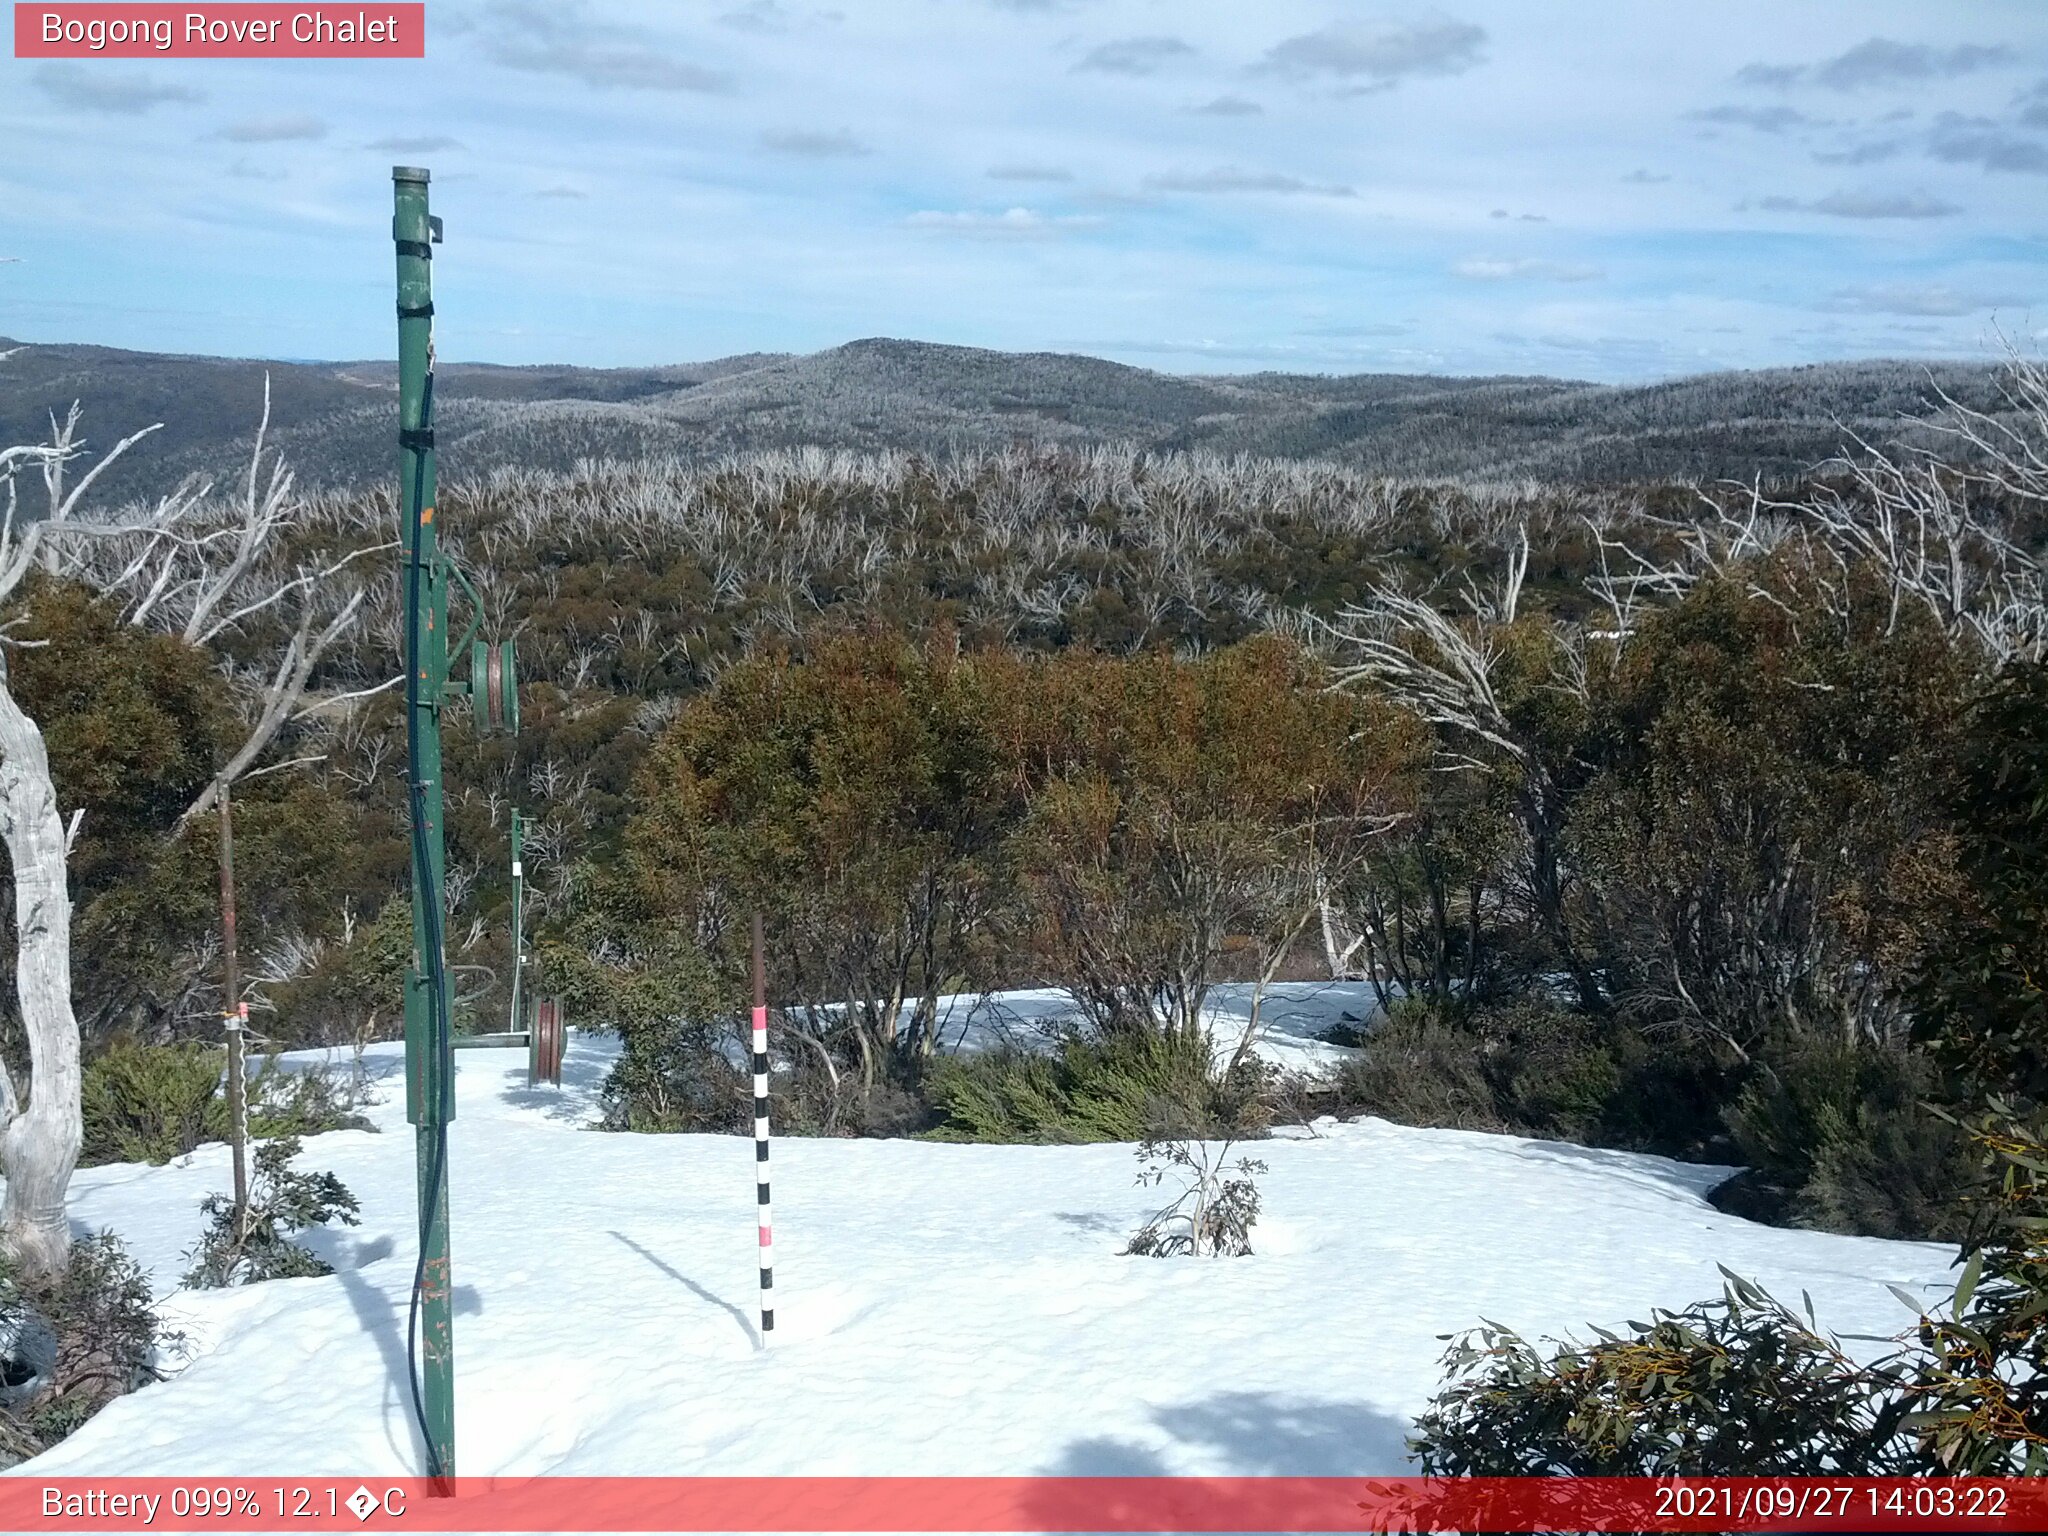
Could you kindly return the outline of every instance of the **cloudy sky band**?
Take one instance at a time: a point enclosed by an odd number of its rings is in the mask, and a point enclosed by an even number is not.
[[[427,161],[447,225],[443,355],[507,362],[653,363],[753,350],[811,350],[873,333],[1010,348],[1088,351],[1164,368],[1543,372],[1612,380],[1850,356],[1975,356],[2048,327],[2048,6],[1991,0],[1937,7],[1897,0],[1647,7],[1625,0],[1546,6],[1479,0],[1444,10],[1296,0],[1249,6],[1141,0],[725,0],[677,5],[434,0],[425,62],[0,63],[0,256],[1,333],[46,340],[291,356],[376,356],[388,349],[388,164]]]

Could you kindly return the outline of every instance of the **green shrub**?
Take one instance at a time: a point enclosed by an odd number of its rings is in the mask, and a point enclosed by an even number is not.
[[[1397,1000],[1383,1021],[1364,1034],[1358,1053],[1335,1068],[1328,1091],[1340,1113],[1367,1113],[1408,1125],[1511,1132],[1576,1141],[1601,1141],[1624,1078],[1601,1023],[1537,998],[1502,1005],[1467,1007],[1448,999],[1416,997]]]
[[[1202,1036],[1129,1029],[1088,1037],[1070,1032],[1044,1053],[1008,1047],[935,1060],[924,1082],[932,1106],[946,1118],[929,1135],[940,1140],[1009,1143],[1070,1143],[1147,1140],[1162,1135],[1211,1139],[1264,1130],[1266,1071],[1251,1060],[1221,1077],[1213,1071],[1208,1042]]]
[[[82,1083],[83,1137],[80,1161],[83,1166],[112,1162],[162,1163],[191,1150],[210,1136],[226,1134],[220,1091],[226,1050],[193,1042],[167,1046],[146,1046],[118,1039],[84,1068]]]
[[[1737,1160],[1723,1117],[1736,1080],[1712,1041],[1687,1033],[1647,1034],[1622,1021],[1608,1020],[1602,1030],[1602,1046],[1613,1061],[1618,1083],[1604,1110],[1596,1138],[1599,1144],[1697,1161],[1726,1162]]]
[[[293,1171],[289,1165],[301,1148],[295,1136],[283,1136],[261,1143],[255,1155],[246,1219],[239,1219],[231,1195],[209,1194],[201,1208],[213,1222],[190,1257],[194,1262],[183,1283],[192,1288],[215,1288],[285,1278],[331,1274],[329,1265],[291,1239],[308,1227],[337,1220],[349,1225],[357,1224],[358,1201],[332,1173],[309,1174]]]
[[[1988,1092],[2048,1104],[2048,661],[2012,663],[1971,712],[1954,812],[1970,889],[1952,907],[1909,984],[1917,1034],[1957,1077]]]
[[[1807,1227],[1888,1237],[1960,1239],[1963,1234],[1959,1195],[1976,1180],[1976,1167],[1962,1132],[1924,1107],[1939,1085],[1930,1066],[1916,1054],[1833,1041],[1801,1043],[1761,1066],[1725,1113],[1739,1155],[1750,1170],[1722,1198],[1727,1207],[1751,1218]]]
[[[345,1076],[326,1067],[311,1069],[285,1066],[270,1056],[251,1074],[247,1084],[249,1131],[254,1138],[301,1137],[342,1129],[375,1130],[374,1123],[355,1111],[357,1092]],[[208,1122],[208,1139],[226,1139],[229,1133],[227,1101],[223,1091]]]
[[[1477,1011],[1476,1027],[1494,1046],[1486,1060],[1503,1120],[1537,1135],[1580,1142],[1602,1141],[1624,1078],[1602,1023],[1542,999],[1527,999]]]
[[[1997,1183],[1970,1202],[1980,1225],[1951,1298],[1922,1317],[1896,1352],[1865,1366],[1820,1332],[1810,1309],[1798,1316],[1750,1283],[1729,1274],[1721,1298],[1628,1324],[1626,1336],[1596,1328],[1598,1343],[1560,1342],[1549,1352],[1490,1323],[1455,1340],[1445,1357],[1446,1383],[1418,1423],[1412,1446],[1427,1475],[2039,1475],[2048,1469],[2048,1132],[1996,1103],[1968,1137],[1997,1173]]]
[[[710,1029],[685,1019],[639,1022],[621,1030],[624,1046],[601,1088],[604,1128],[613,1131],[737,1133],[752,1123],[751,1088],[747,1077],[717,1048]]]
[[[1894,1470],[1881,1455],[1887,1435],[1878,1433],[1881,1410],[1865,1372],[1840,1346],[1751,1284],[1728,1273],[1721,1298],[1676,1312],[1654,1311],[1650,1323],[1631,1323],[1626,1338],[1602,1330],[1594,1345],[1567,1341],[1548,1354],[1509,1330],[1488,1324],[1454,1341],[1444,1360],[1451,1382],[1419,1419],[1412,1447],[1426,1475],[1457,1476],[1878,1474]]]
[[[82,1090],[84,1124],[81,1166],[123,1161],[159,1164],[190,1152],[205,1141],[226,1141],[231,1134],[230,1109],[225,1089],[226,1049],[193,1042],[151,1047],[119,1039],[84,1068]],[[316,1134],[336,1129],[373,1129],[371,1122],[355,1113],[351,1091],[330,1071],[288,1068],[267,1057],[248,1074],[249,1132],[255,1137]]]
[[[1338,1115],[1369,1114],[1404,1125],[1493,1131],[1509,1129],[1501,1115],[1487,1067],[1488,1040],[1458,1017],[1454,1008],[1428,999],[1397,999],[1383,1020],[1365,1034],[1358,1054],[1342,1061],[1333,1071],[1330,1092]]]

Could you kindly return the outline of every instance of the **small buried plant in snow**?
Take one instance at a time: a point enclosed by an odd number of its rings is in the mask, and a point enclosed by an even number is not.
[[[331,1173],[309,1174],[292,1170],[289,1165],[301,1147],[297,1137],[285,1136],[262,1143],[257,1150],[246,1218],[238,1221],[232,1196],[212,1194],[201,1205],[213,1224],[190,1257],[195,1261],[184,1282],[192,1288],[216,1288],[273,1279],[331,1274],[332,1267],[292,1240],[292,1235],[310,1226],[338,1219],[349,1225],[357,1224],[358,1199]]]
[[[1136,1155],[1146,1164],[1136,1182],[1156,1188],[1175,1178],[1184,1185],[1178,1196],[1152,1216],[1131,1239],[1124,1253],[1145,1256],[1245,1256],[1252,1252],[1248,1235],[1259,1214],[1260,1196],[1253,1178],[1268,1171],[1265,1163],[1241,1156],[1230,1165],[1231,1140],[1216,1145],[1196,1140],[1152,1138],[1142,1142]]]

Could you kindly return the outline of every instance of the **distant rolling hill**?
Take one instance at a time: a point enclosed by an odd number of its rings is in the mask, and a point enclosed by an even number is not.
[[[1155,449],[1334,459],[1398,478],[1466,478],[1601,482],[1791,476],[1839,450],[1846,428],[1868,438],[1894,434],[1902,418],[1931,415],[1938,388],[1981,409],[1999,406],[1994,369],[1982,364],[1876,361],[1709,374],[1636,387],[1537,377],[1169,375],[1080,355],[1002,352],[875,338],[808,355],[750,354],[697,364],[627,369],[442,365],[436,383],[443,474],[460,477],[514,464],[565,470],[581,458],[698,457],[769,447],[900,448],[937,452],[1025,440],[1073,445],[1120,440]],[[147,353],[74,345],[25,345],[0,364],[0,443],[42,440],[51,414],[83,400],[86,432],[95,451],[154,421],[165,428],[105,483],[114,498],[159,494],[188,473],[229,480],[246,457],[267,369],[273,386],[273,439],[309,485],[364,486],[393,472],[396,372],[391,364],[277,362]]]

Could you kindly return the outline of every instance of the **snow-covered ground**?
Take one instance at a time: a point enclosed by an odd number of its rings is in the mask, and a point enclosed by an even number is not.
[[[755,1333],[754,1147],[747,1137],[609,1135],[588,1130],[613,1043],[574,1036],[561,1090],[526,1088],[521,1050],[462,1052],[452,1150],[459,1465],[466,1474],[1365,1474],[1403,1471],[1403,1435],[1435,1385],[1441,1335],[1489,1318],[1537,1334],[1617,1322],[1715,1293],[1722,1262],[1793,1302],[1808,1291],[1825,1327],[1888,1335],[1909,1319],[1885,1285],[1949,1285],[1946,1248],[1773,1230],[1715,1212],[1702,1196],[1727,1170],[1500,1136],[1327,1122],[1251,1148],[1269,1167],[1253,1257],[1222,1260],[1131,1258],[1117,1252],[1157,1199],[1134,1184],[1133,1150],[786,1139],[775,1147],[777,1331],[764,1352]],[[171,1296],[165,1310],[187,1338],[175,1376],[118,1402],[23,1473],[364,1475],[418,1470],[404,1357],[413,1258],[414,1140],[403,1118],[398,1047],[365,1058],[384,1091],[369,1131],[310,1138],[299,1166],[334,1171],[363,1201],[363,1224],[312,1235],[335,1276]],[[73,1183],[77,1223],[117,1230],[169,1293],[201,1228],[200,1198],[229,1183],[227,1148],[211,1145],[172,1165],[91,1168]],[[1310,1016],[1364,1005],[1324,989],[1300,993],[1275,1051],[1318,1056]]]

